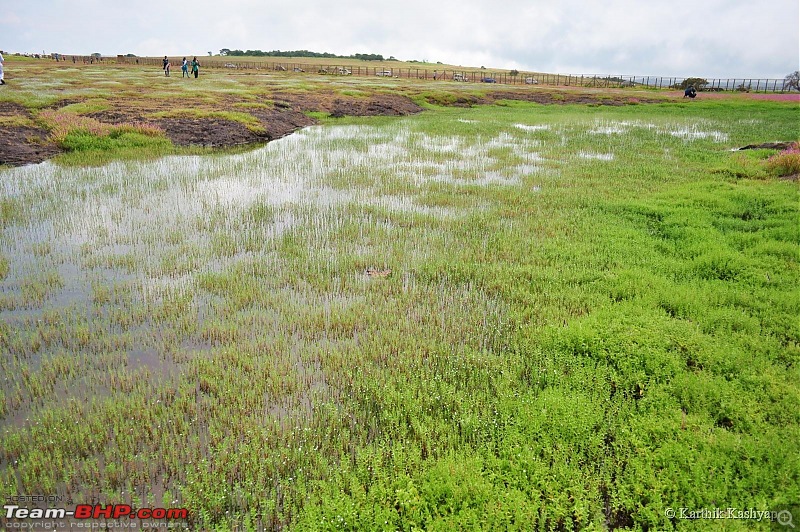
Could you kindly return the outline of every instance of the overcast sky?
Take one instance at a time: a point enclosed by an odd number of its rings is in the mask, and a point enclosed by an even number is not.
[[[339,54],[370,53],[405,60],[423,60],[467,66],[543,71],[552,73],[781,78],[800,67],[800,9],[798,0],[557,0],[280,0],[0,0],[0,49],[13,52],[81,54],[196,55],[218,54],[220,49],[307,50]]]

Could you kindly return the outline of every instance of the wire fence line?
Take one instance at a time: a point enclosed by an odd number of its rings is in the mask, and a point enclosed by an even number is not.
[[[536,85],[614,88],[636,87],[658,89],[678,89],[687,77],[581,74],[535,74],[522,72],[481,69],[439,69],[427,67],[397,67],[385,65],[375,66],[358,66],[329,63],[316,64],[268,61],[240,60],[234,57],[224,58],[200,58],[203,68],[267,71],[295,73],[306,73],[339,76],[374,76],[390,78],[501,84],[508,85]],[[707,83],[699,87],[698,91],[786,92],[798,90],[783,79],[771,78],[706,78]],[[118,57],[118,62],[161,67],[163,58],[146,58]],[[168,58],[173,66],[180,65],[182,59]]]

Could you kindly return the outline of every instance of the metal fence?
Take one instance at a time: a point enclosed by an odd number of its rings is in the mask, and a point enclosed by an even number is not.
[[[57,62],[65,62],[89,64],[100,63],[105,63],[109,62],[111,58],[98,55],[89,55],[85,56],[75,55],[66,55],[57,53],[47,54],[23,54],[15,53],[14,56],[22,56],[35,59],[49,60],[53,60]],[[9,57],[11,54],[6,53]]]
[[[221,58],[200,57],[202,68],[263,71],[316,74],[336,76],[372,76],[390,78],[477,83],[494,83],[508,85],[536,85],[611,88],[635,87],[657,89],[676,89],[688,78],[678,77],[615,75],[573,75],[532,73],[478,69],[437,69],[430,66],[422,67],[407,66],[399,68],[387,63],[371,66],[358,66],[330,63],[313,64],[271,61],[240,60],[235,57]],[[697,88],[701,91],[786,92],[798,89],[788,85],[784,79],[744,78],[715,78],[706,80],[707,84]],[[163,58],[152,58],[117,57],[118,62],[161,67]],[[173,68],[180,66],[182,59],[170,58]]]

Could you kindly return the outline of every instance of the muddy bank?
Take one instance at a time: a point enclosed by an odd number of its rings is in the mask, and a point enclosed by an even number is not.
[[[20,166],[25,164],[38,163],[53,157],[63,151],[49,140],[47,131],[38,128],[18,126],[11,127],[0,127],[0,165]]]
[[[181,118],[161,119],[153,122],[165,131],[167,137],[176,145],[181,146],[225,147],[238,146],[270,141],[283,137],[302,127],[313,125],[315,121],[303,113],[291,112],[253,113],[258,115],[263,131],[253,131],[241,123],[229,120],[209,118]]]
[[[51,158],[62,151],[48,139],[48,132],[35,126],[30,113],[26,108],[18,104],[10,102],[0,102],[0,164],[16,166],[42,161]]]
[[[305,113],[310,112],[323,112],[335,117],[352,116],[400,116],[421,112],[422,108],[405,95],[377,94],[366,97],[349,97],[326,92],[305,94],[274,94],[271,106],[246,110],[249,114],[257,119],[260,127],[250,128],[240,122],[215,117],[142,119],[148,112],[170,109],[166,103],[143,111],[129,102],[120,102],[109,110],[94,112],[87,115],[103,123],[116,124],[145,121],[157,125],[176,146],[200,146],[220,148],[267,142],[286,136],[300,128],[315,124],[316,120]],[[6,102],[0,102],[0,114],[6,124],[27,123],[31,125],[0,125],[0,165],[17,166],[41,162],[56,155],[62,151],[49,137],[47,130],[35,126],[28,111],[22,106]],[[234,101],[226,101],[210,110],[243,112]]]
[[[223,111],[246,112],[258,120],[258,127],[247,127],[244,123],[217,117],[192,117],[146,118],[174,110],[174,103],[167,100],[135,101],[119,99],[113,102],[109,109],[86,114],[101,122],[114,125],[143,121],[157,125],[176,146],[199,146],[219,148],[261,143],[284,137],[300,128],[315,124],[316,120],[306,113],[321,112],[333,117],[356,116],[403,116],[417,113],[424,110],[407,95],[378,92],[362,96],[346,96],[334,91],[319,90],[312,92],[273,92],[261,107],[247,108],[249,102],[239,101],[233,97],[203,107],[204,111]],[[480,95],[468,92],[442,92],[424,97],[431,104],[461,107],[492,104],[502,100],[515,100],[546,104],[623,105],[635,103],[663,103],[664,99],[647,99],[612,93],[590,93],[566,91],[509,91],[497,90]],[[46,130],[35,125],[29,112],[21,105],[0,101],[0,117],[6,117],[5,124],[13,124],[15,120],[7,117],[19,117],[25,125],[0,125],[0,164],[15,166],[41,162],[63,151],[50,140]],[[73,98],[60,101],[50,107],[55,109],[80,101]]]

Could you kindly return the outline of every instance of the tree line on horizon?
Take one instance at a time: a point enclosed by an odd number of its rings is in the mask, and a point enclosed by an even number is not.
[[[238,56],[273,57],[303,57],[326,58],[353,59],[358,59],[368,61],[397,61],[393,56],[386,59],[380,54],[363,54],[359,53],[346,56],[329,53],[312,52],[307,50],[285,51],[275,50],[271,51],[251,50],[242,51],[224,48],[220,50],[220,55],[225,56]]]

